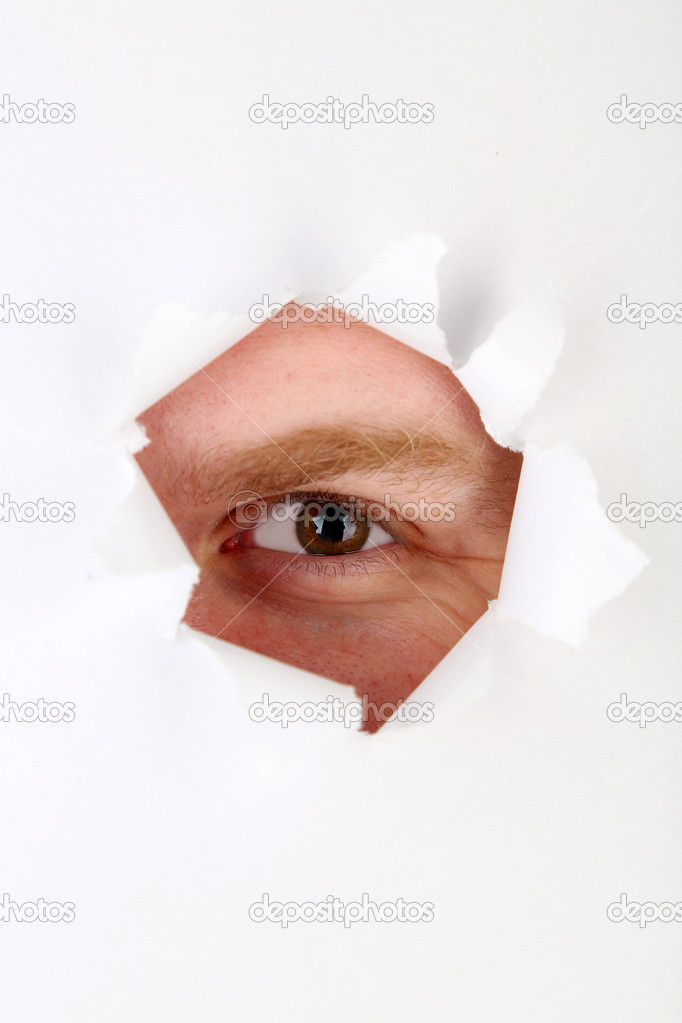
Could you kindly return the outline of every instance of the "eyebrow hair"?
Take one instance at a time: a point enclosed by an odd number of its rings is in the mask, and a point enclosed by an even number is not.
[[[336,428],[326,426],[298,429],[234,453],[233,445],[220,445],[206,451],[166,478],[164,487],[181,503],[191,506],[227,501],[239,491],[251,491],[263,496],[273,496],[331,481],[348,473],[389,474],[399,483],[413,478],[416,488],[428,483],[480,483],[486,481],[486,474],[480,460],[481,450],[474,452],[438,433],[415,428],[413,433],[403,428],[376,428],[360,432],[343,424]],[[168,458],[163,472],[171,472]]]

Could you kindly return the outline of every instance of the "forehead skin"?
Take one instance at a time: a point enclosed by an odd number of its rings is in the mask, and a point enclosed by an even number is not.
[[[199,453],[216,445],[234,442],[235,453],[246,445],[263,443],[267,434],[274,436],[300,426],[353,421],[363,426],[411,423],[427,423],[443,406],[447,406],[432,425],[441,432],[464,432],[474,440],[484,434],[477,408],[448,368],[366,324],[308,324],[295,321],[286,328],[268,321],[139,416],[149,438],[156,441],[155,462],[163,452],[174,461],[184,452]],[[143,470],[151,469],[149,446],[137,456]]]

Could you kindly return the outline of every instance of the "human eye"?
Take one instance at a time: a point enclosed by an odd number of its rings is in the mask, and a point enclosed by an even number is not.
[[[281,498],[265,502],[258,523],[254,528],[238,533],[223,543],[222,547],[225,551],[255,549],[311,557],[341,557],[396,543],[394,535],[380,525],[378,519],[385,521],[391,517],[386,509],[375,502],[369,503],[357,498],[332,494],[288,494]]]

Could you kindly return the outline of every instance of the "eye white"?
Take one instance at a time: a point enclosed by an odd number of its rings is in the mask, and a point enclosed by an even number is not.
[[[278,502],[269,509],[267,520],[252,530],[252,542],[256,547],[290,553],[318,557],[328,557],[328,555],[310,555],[303,547],[297,535],[296,526],[296,514],[305,507],[304,501],[296,502]],[[376,523],[371,523],[366,542],[354,553],[396,542],[394,538]],[[346,553],[337,556],[348,556]]]

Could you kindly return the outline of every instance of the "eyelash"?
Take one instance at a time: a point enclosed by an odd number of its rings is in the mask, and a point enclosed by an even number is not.
[[[362,573],[369,574],[371,564],[375,562],[385,565],[388,558],[396,560],[399,554],[392,546],[376,548],[368,551],[321,557],[292,557],[288,571],[292,573],[303,571],[320,576],[343,577],[352,573]],[[269,552],[276,555],[281,552]]]

